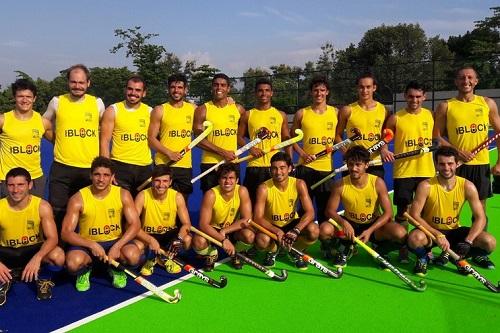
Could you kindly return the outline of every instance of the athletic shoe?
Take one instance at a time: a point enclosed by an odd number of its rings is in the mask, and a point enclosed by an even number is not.
[[[400,246],[398,258],[399,263],[404,264],[408,264],[409,262],[409,254],[408,247],[405,245],[404,244],[401,248]]]
[[[232,257],[232,264],[233,268],[237,270],[241,270],[243,266],[243,264],[239,257],[235,255],[236,256]]]
[[[205,256],[205,260],[204,271],[209,272],[209,271],[213,271],[216,261],[217,263],[218,255],[216,254],[214,255],[209,255]]]
[[[379,263],[379,268],[384,271],[390,271],[390,270],[384,263],[380,262]],[[388,262],[390,262],[390,258],[389,255],[385,254],[386,255],[381,255],[381,257],[385,259]]]
[[[347,256],[343,254],[339,253],[334,257],[333,264],[336,267],[343,268],[347,266]]]
[[[278,253],[278,251],[274,252],[267,252],[266,255],[265,260],[264,258],[263,265],[266,267],[274,267],[276,259],[276,257]]]
[[[112,278],[112,283],[113,287],[120,289],[125,287],[127,283],[127,276],[125,272],[120,270],[111,269],[110,268],[109,273]]]
[[[323,257],[328,260],[332,260],[334,256],[332,250],[333,250],[332,248],[331,241],[321,241],[320,245],[320,249]]]
[[[37,299],[40,300],[47,300],[52,298],[52,289],[55,285],[51,280],[45,279],[40,279],[36,281],[37,289]]]
[[[90,278],[91,270],[89,269],[84,273],[77,276],[76,281],[75,288],[76,286],[77,291],[83,292],[89,290],[90,288]]]
[[[421,277],[424,277],[427,273],[427,267],[428,259],[426,258],[418,258],[415,265],[413,272],[417,275]]]
[[[147,260],[142,267],[140,273],[144,276],[150,276],[152,275],[154,271],[154,267],[156,263],[156,258],[148,260]]]
[[[172,274],[176,274],[180,273],[182,269],[181,266],[171,259],[167,259],[165,262],[165,268],[168,273]]]
[[[446,266],[449,261],[450,261],[449,257],[449,253],[445,252],[441,252],[441,254],[437,257],[432,260],[433,264],[439,266]]]
[[[495,265],[490,259],[488,256],[484,255],[485,256],[477,256],[472,259],[472,261],[480,267],[488,269],[493,270],[495,269]]]
[[[0,306],[4,305],[6,303],[7,297],[7,293],[10,288],[11,284],[11,283],[10,279],[9,281],[0,285]]]
[[[299,254],[290,254],[291,259],[294,261],[296,267],[300,270],[307,270],[308,266],[308,265]]]
[[[252,259],[256,257],[258,252],[256,248],[253,246],[251,247],[243,253],[245,256]]]

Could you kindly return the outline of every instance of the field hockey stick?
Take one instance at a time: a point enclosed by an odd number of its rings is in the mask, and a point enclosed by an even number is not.
[[[129,270],[117,261],[110,259],[107,256],[106,259],[112,266],[125,272],[125,273],[133,278],[135,282],[136,282],[156,295],[168,303],[176,303],[180,301],[181,295],[178,289],[174,289],[174,296],[169,295],[147,280],[141,276],[136,274]]]
[[[269,149],[267,149],[263,151],[264,155],[273,151],[279,150],[286,147],[298,142],[303,139],[303,131],[300,129],[295,129],[295,132],[296,136],[287,140],[281,142],[275,145]],[[232,162],[235,163],[240,163],[256,157],[252,155],[247,155],[247,156],[233,160]]]
[[[335,177],[337,174],[348,170],[347,165],[348,164],[344,164],[344,165],[336,169],[331,173],[326,176],[322,179],[311,186],[311,190],[313,190],[315,189],[324,183]]]
[[[286,280],[288,275],[287,271],[283,269],[281,270],[281,274],[278,274],[271,270],[263,266],[251,259],[245,256],[238,252],[235,252],[235,256],[236,256],[243,261],[253,267],[262,272],[269,277],[276,281],[280,281],[281,282]],[[195,233],[208,240],[219,247],[223,248],[222,243],[217,240],[209,235],[199,230],[192,226],[191,225],[191,230]]]
[[[471,151],[472,155],[476,155],[482,150],[486,148],[497,139],[500,137],[500,132],[497,132],[492,136],[488,138]]]
[[[267,128],[263,127],[262,127],[257,134],[257,138],[251,141],[237,150],[235,153],[236,157],[247,151],[259,143],[263,140],[269,137],[270,133],[270,132]],[[217,163],[197,176],[192,179],[191,178],[191,183],[195,183],[198,180],[202,178],[216,169],[220,166],[225,163],[229,162],[231,161],[222,160]]]
[[[360,246],[364,249],[374,258],[386,267],[388,268],[399,278],[414,290],[417,291],[425,291],[427,286],[424,280],[420,280],[418,286],[411,280],[400,271],[381,256],[374,250],[356,237],[354,237],[354,241]],[[342,228],[337,222],[330,218],[328,221],[329,222],[334,225],[337,229],[342,230]]]
[[[348,146],[355,141],[361,139],[361,132],[356,128],[351,129],[351,130],[354,134],[350,137],[330,147],[328,147],[321,151],[315,154],[315,159],[325,156],[330,153],[334,153],[340,149]],[[309,163],[301,163],[303,164],[299,164],[293,165],[296,167],[300,165],[305,165]]]
[[[397,160],[406,158],[414,156],[423,155],[423,154],[435,151],[440,146],[436,145],[434,145],[430,147],[426,147],[419,149],[415,150],[397,154],[393,155],[394,160]],[[382,165],[383,161],[379,159],[377,159],[369,162],[370,167],[371,166],[378,165]]]
[[[323,265],[312,257],[298,250],[291,246],[290,252],[301,257],[304,261],[315,267],[323,273],[331,277],[336,279],[340,278],[343,274],[342,268],[337,268],[337,271],[333,271]],[[251,220],[250,222],[251,225],[260,231],[264,233],[276,241],[278,240],[278,237],[273,233],[267,229]]]
[[[185,156],[185,154],[191,150],[199,143],[211,133],[213,129],[213,124],[209,121],[205,121],[204,120],[203,125],[206,129],[201,133],[194,139],[184,148],[178,153],[181,155],[181,158]],[[143,189],[152,181],[152,177],[149,177],[149,178],[138,187],[137,186],[137,191],[141,191]],[[175,163],[176,161],[169,160],[165,165],[169,166]]]
[[[461,259],[459,255],[456,254],[453,250],[449,249],[447,252],[453,259],[457,261],[457,265],[461,266],[467,273],[471,274],[474,278],[480,282],[488,289],[493,292],[498,293],[500,292],[500,281],[497,286],[492,283],[484,277],[471,266],[465,259]],[[428,230],[417,221],[409,214],[405,211],[404,215],[408,220],[412,224],[426,234],[430,238],[434,241],[436,241],[436,237]]]

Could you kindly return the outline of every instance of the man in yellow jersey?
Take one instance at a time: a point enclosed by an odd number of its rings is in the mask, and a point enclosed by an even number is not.
[[[396,222],[401,224],[407,229],[408,223],[403,214],[408,210],[417,187],[420,182],[435,175],[434,164],[432,158],[432,154],[428,153],[404,159],[394,160],[393,155],[416,150],[432,146],[432,133],[434,122],[433,116],[431,111],[421,106],[426,98],[424,85],[412,80],[406,85],[404,96],[407,103],[407,106],[389,117],[385,126],[394,132],[394,154],[390,152],[387,146],[383,147],[381,153],[384,161],[389,162],[394,161],[393,173],[394,183],[394,194],[393,201],[397,208],[397,212],[395,218]],[[408,263],[408,251],[406,246],[403,246],[399,254],[399,261],[402,263]]]
[[[125,100],[118,103],[113,104],[106,109],[101,119],[100,140],[100,155],[106,157],[110,158],[114,161],[116,182],[131,193],[134,198],[137,194],[137,187],[149,178],[151,173],[151,152],[148,145],[148,130],[150,118],[151,107],[143,103],[142,100],[146,95],[146,84],[140,76],[134,75],[129,78],[126,85],[125,94]],[[112,147],[110,152],[110,142],[112,142]]]
[[[90,287],[90,280],[91,266],[95,260],[107,261],[109,259],[118,260],[126,265],[138,266],[140,258],[140,252],[138,248],[132,241],[140,229],[140,221],[132,197],[128,191],[112,184],[114,177],[114,165],[110,159],[103,157],[96,157],[91,164],[90,175],[92,184],[82,189],[70,198],[67,211],[63,223],[61,238],[70,245],[67,250],[66,259],[66,266],[69,273],[77,275],[76,286],[77,291],[87,291]],[[114,288],[125,288],[127,279],[124,272],[110,268],[109,273],[112,277]]]
[[[252,215],[251,204],[247,189],[243,186],[237,185],[238,179],[238,169],[236,164],[228,163],[221,166],[217,172],[219,186],[214,187],[205,193],[200,211],[200,229],[207,234],[218,240],[222,243],[223,248],[228,255],[233,257],[232,262],[234,269],[242,269],[242,263],[235,255],[235,251],[244,251],[250,248],[254,241],[255,234],[248,226],[248,222]],[[210,245],[206,239],[196,234],[193,239],[193,249],[200,255],[205,256],[205,270],[209,271],[213,269],[214,265],[218,258],[217,249]]]
[[[1,114],[0,115],[0,197],[4,198],[7,194],[5,182],[5,176],[8,171],[15,167],[22,167],[28,170],[32,178],[33,183],[31,194],[39,197],[43,197],[45,192],[45,179],[41,165],[41,141],[43,136],[51,142],[53,139],[52,124],[47,119],[43,119],[38,112],[33,110],[33,105],[36,100],[37,92],[37,88],[31,81],[24,79],[18,79],[12,85],[12,92],[15,102],[14,110]]]
[[[339,119],[336,131],[336,142],[340,142],[345,131],[350,134],[353,128],[358,128],[362,135],[362,139],[355,142],[355,144],[368,148],[382,139],[382,131],[385,121],[390,112],[380,103],[374,99],[374,94],[377,88],[377,82],[374,75],[370,73],[365,73],[358,77],[356,81],[358,96],[358,100],[340,109],[339,115]],[[370,166],[367,172],[375,175],[383,179],[384,177],[384,170],[383,166]]]
[[[37,286],[37,299],[42,300],[50,299],[52,295],[52,288],[55,284],[49,279],[54,273],[61,270],[64,264],[64,251],[57,246],[58,238],[51,207],[45,200],[30,194],[33,184],[30,173],[24,168],[18,167],[8,171],[6,177],[8,196],[0,200],[0,306],[6,303],[6,294],[15,278],[19,278],[23,281],[28,282],[35,281]]]
[[[285,140],[289,139],[289,132],[287,116],[284,112],[278,110],[271,105],[273,93],[273,89],[271,81],[266,78],[261,78],[256,81],[255,87],[256,107],[244,113],[240,121],[238,129],[238,139],[240,147],[245,144],[245,136],[252,140],[257,139],[257,134],[262,127],[267,128],[270,132],[270,140],[264,140],[256,146],[252,147],[248,152],[256,158],[249,160],[245,173],[244,185],[248,190],[252,203],[255,203],[255,199],[257,188],[261,183],[271,178],[270,171],[270,158],[275,154],[271,153],[264,155],[264,150],[269,150],[275,145]],[[291,147],[287,147],[287,152],[291,155]]]
[[[497,106],[493,99],[473,94],[474,90],[479,81],[477,73],[472,67],[465,67],[458,70],[455,77],[455,84],[458,90],[457,97],[450,99],[439,104],[435,112],[435,124],[433,136],[439,138],[442,145],[450,145],[458,149],[459,157],[464,163],[457,170],[457,175],[470,180],[476,187],[486,216],[486,199],[491,196],[491,187],[489,157],[488,149],[484,149],[473,157],[471,151],[488,138],[489,125],[493,126],[495,132],[500,132],[500,119]],[[474,262],[485,268],[494,269],[494,265],[488,257],[483,256],[473,258]],[[493,174],[500,174],[500,156],[493,168]],[[438,263],[447,263],[447,257],[441,257]]]
[[[151,275],[157,260],[160,248],[167,249],[169,259],[166,261],[166,269],[171,273],[179,273],[180,267],[170,259],[176,256],[180,249],[188,250],[191,244],[190,227],[191,226],[189,214],[183,195],[170,187],[173,181],[173,174],[172,169],[164,164],[161,164],[154,167],[152,174],[152,187],[140,192],[135,199],[135,206],[141,218],[142,227],[137,236],[136,244],[145,255],[146,261],[141,270],[141,274],[147,276]]]
[[[99,119],[104,110],[103,100],[85,93],[90,85],[90,73],[87,67],[78,63],[67,70],[69,93],[52,98],[43,117],[51,121],[55,127],[54,160],[51,167],[49,182],[49,201],[53,208],[56,223],[60,231],[69,198],[80,189],[90,184],[89,169],[93,159],[99,155]]]
[[[435,153],[435,162],[438,175],[419,184],[415,198],[410,209],[410,215],[433,234],[436,238],[436,245],[419,229],[414,229],[408,236],[408,247],[418,256],[414,271],[418,275],[423,276],[427,273],[428,253],[432,247],[437,245],[445,251],[451,249],[463,258],[476,255],[485,256],[493,252],[496,246],[496,240],[492,235],[484,231],[486,220],[476,188],[472,182],[456,175],[459,152],[451,146],[442,146]],[[461,226],[459,218],[463,204],[467,200],[474,216],[474,220],[471,227]],[[466,271],[457,265],[459,273],[467,275]]]
[[[328,222],[322,223],[320,227],[320,239],[324,242],[331,241],[333,237],[339,238],[337,252],[333,260],[334,265],[338,267],[344,267],[353,248],[353,240],[355,236],[365,243],[371,241],[377,248],[378,253],[388,259],[388,254],[392,249],[399,248],[406,240],[406,231],[404,227],[392,221],[392,208],[386,185],[383,179],[367,172],[370,155],[367,149],[361,146],[354,146],[349,148],[344,157],[348,168],[349,174],[334,183],[327,208],[327,216],[333,219],[342,226],[343,231],[336,233],[333,225]],[[341,216],[337,211],[342,203],[344,212]],[[380,267],[385,270],[385,265]]]
[[[245,112],[244,108],[238,104],[231,103],[228,97],[231,87],[229,77],[222,73],[214,74],[212,81],[212,100],[197,107],[194,114],[194,119],[193,128],[195,135],[199,135],[203,130],[203,122],[207,120],[213,123],[213,132],[198,144],[203,150],[202,158],[200,168],[202,172],[208,169],[217,163],[223,160],[230,161],[236,158],[235,152],[237,149],[237,131],[240,118]],[[212,172],[201,179],[201,188],[204,193],[219,183],[216,174]]]
[[[188,196],[193,192],[193,187],[190,181],[192,177],[192,155],[190,150],[182,157],[179,152],[191,142],[195,105],[185,101],[188,85],[186,76],[182,74],[173,74],[168,78],[167,83],[169,98],[167,102],[154,108],[151,114],[148,136],[150,147],[156,151],[155,159],[154,161],[156,165],[163,164],[171,164],[172,176],[172,189],[182,193],[187,203]]]
[[[312,202],[308,194],[307,186],[303,180],[289,176],[293,166],[290,155],[280,152],[271,157],[271,172],[272,178],[261,184],[258,189],[254,213],[254,221],[266,228],[276,235],[281,246],[287,248],[293,246],[299,250],[304,250],[318,239],[319,233],[319,226],[313,222],[314,216],[314,210]],[[255,246],[257,250],[266,250],[267,254],[263,264],[270,267],[274,265],[278,249],[277,244],[266,234],[259,232],[255,238]],[[297,268],[302,269],[307,269],[307,265],[300,256],[294,256],[293,259]],[[297,212],[299,201],[301,207],[304,212],[300,218]]]
[[[330,153],[317,159],[314,155],[334,144],[338,110],[334,107],[327,105],[329,90],[329,83],[325,77],[314,77],[309,86],[312,99],[312,105],[297,111],[294,117],[292,131],[298,128],[302,129],[304,135],[302,148],[296,143],[294,147],[300,157],[299,161],[299,165],[296,170],[295,176],[300,179],[304,180],[308,187],[309,195],[315,203],[316,207],[317,220],[321,221],[325,221],[325,210],[330,191],[331,182],[326,182],[314,190],[310,190],[309,187],[331,173],[332,169],[332,154]]]

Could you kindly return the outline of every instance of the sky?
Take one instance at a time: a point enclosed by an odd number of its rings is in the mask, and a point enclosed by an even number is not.
[[[498,1],[442,0],[398,1],[330,0],[289,0],[245,1],[239,0],[189,1],[114,0],[46,1],[25,0],[2,2],[0,14],[0,86],[5,87],[16,79],[16,69],[25,72],[34,78],[53,79],[63,69],[77,63],[83,63],[90,67],[119,67],[126,66],[134,70],[130,59],[125,58],[125,51],[113,55],[108,51],[120,41],[114,34],[116,28],[125,29],[140,25],[142,33],[155,33],[160,35],[150,42],[160,44],[183,60],[194,59],[200,64],[209,64],[232,76],[241,76],[246,69],[258,67],[265,68],[282,63],[301,66],[308,61],[316,61],[321,53],[320,46],[331,41],[336,49],[343,49],[351,43],[357,44],[367,30],[382,25],[395,25],[399,23],[419,23],[429,37],[437,35],[446,39],[451,35],[460,35],[474,28],[474,21],[493,15],[489,7],[498,6]]]

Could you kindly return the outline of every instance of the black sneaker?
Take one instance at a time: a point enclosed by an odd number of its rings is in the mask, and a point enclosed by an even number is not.
[[[51,280],[45,279],[40,279],[36,281],[37,289],[37,299],[40,300],[47,300],[52,298],[52,289],[55,285]]]
[[[241,270],[243,266],[243,264],[241,260],[238,256],[235,255],[232,259],[232,264],[233,268],[237,270]]]
[[[495,269],[495,265],[490,259],[488,256],[484,255],[485,256],[477,256],[472,259],[472,261],[480,267],[487,269],[493,270]]]
[[[207,272],[213,271],[218,258],[218,255],[207,255],[206,257],[205,255],[205,260],[204,271]]]
[[[427,264],[428,262],[427,258],[421,258],[417,259],[413,272],[417,275],[421,277],[424,277],[427,273]]]
[[[333,250],[332,248],[331,241],[321,241],[320,246],[320,250],[322,254],[323,257],[328,260],[332,260],[334,256],[332,250]]]
[[[0,306],[4,305],[6,303],[7,297],[7,293],[11,286],[11,281],[7,281],[9,282],[3,283],[0,286]]]
[[[256,257],[257,256],[257,252],[258,252],[256,248],[253,246],[251,247],[247,250],[245,251],[244,255],[249,258],[252,259]]]
[[[278,254],[278,251],[274,252],[267,252],[266,255],[265,260],[264,258],[263,265],[266,267],[274,267],[277,254]]]
[[[307,270],[308,266],[308,265],[303,259],[300,255],[296,254],[290,254],[291,259],[294,261],[296,267],[301,270]]]
[[[433,264],[439,266],[446,266],[446,265],[449,261],[449,253],[447,252],[442,252],[439,256],[433,259]]]
[[[336,254],[333,261],[333,265],[336,267],[343,268],[347,266],[347,256],[344,254],[339,253],[337,254]]]

